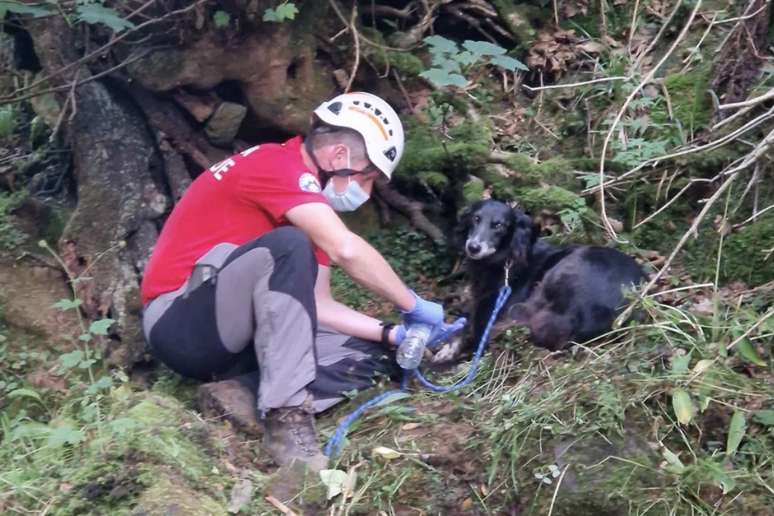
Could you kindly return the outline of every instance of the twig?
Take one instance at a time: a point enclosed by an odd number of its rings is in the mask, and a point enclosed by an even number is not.
[[[759,326],[768,319],[774,315],[774,308],[772,308],[741,335],[732,342],[726,347],[727,351],[731,349],[742,340],[748,336],[753,330]]]
[[[558,9],[557,0],[553,0],[553,11],[555,24],[558,28],[559,24],[559,16]]]
[[[359,34],[356,27],[357,7],[357,3],[353,2],[352,14],[349,26],[352,34],[355,50],[355,58],[351,73],[344,92],[349,92],[354,81],[360,62],[360,51]]]
[[[88,61],[92,58],[101,54],[133,33],[148,26],[162,21],[169,17],[188,12],[207,0],[196,0],[195,2],[184,8],[169,12],[162,16],[137,25],[112,38],[107,43],[77,60],[62,67],[49,74],[34,81],[30,84],[17,90],[10,94],[0,98],[0,103],[11,102],[16,102],[36,96],[41,93],[29,95],[19,98],[13,97],[23,92],[28,91],[73,68]],[[53,91],[62,91],[61,88]]]
[[[642,290],[640,295],[644,296],[657,282],[661,278],[690,237],[695,234],[698,227],[706,216],[709,211],[725,190],[729,188],[740,172],[758,160],[768,149],[774,142],[774,129],[772,129],[753,151],[748,154],[740,164],[735,166],[725,173],[728,177],[708,200],[689,228],[684,234],[660,269]],[[633,304],[625,310],[617,321],[622,322],[628,319],[634,307]]]
[[[632,66],[632,70],[635,70],[639,68],[643,60],[653,49],[664,33],[674,17],[682,5],[682,0],[678,0],[672,11],[665,22],[662,25],[659,31],[645,50],[640,54],[635,62]]]
[[[80,73],[81,69],[79,67],[75,73],[72,82],[69,93],[63,104],[54,127],[50,136],[49,137],[49,143],[54,142],[58,132],[64,119],[64,115],[68,109],[68,106],[72,105],[74,110],[76,109],[75,104],[75,91]],[[72,116],[68,119],[72,121]]]
[[[423,207],[422,203],[409,199],[390,187],[386,181],[379,179],[375,182],[375,187],[382,200],[409,218],[413,226],[430,236],[436,243],[441,244],[446,240],[442,231],[423,214]]]
[[[565,84],[559,84],[536,87],[531,87],[522,83],[522,87],[530,91],[537,91],[553,89],[577,87],[596,83],[607,82],[618,80],[629,80],[631,77],[619,76],[607,77],[595,79],[587,81]]]
[[[739,223],[733,225],[732,228],[734,230],[738,229],[752,222],[764,213],[774,208],[774,204],[773,204],[763,209],[758,211],[751,216],[747,219]]]
[[[715,23],[715,25],[719,25],[734,22],[744,21],[748,19],[752,18],[756,16],[768,6],[768,2],[764,2],[762,6],[757,10],[749,15],[745,15],[733,18],[721,20]],[[754,2],[751,2],[750,7],[752,6]]]
[[[683,60],[684,66],[681,71],[684,73],[690,65],[690,61],[693,56],[699,52],[700,47],[711,30],[715,24],[715,21],[718,15],[717,11],[713,13],[713,16],[707,28],[696,45],[691,51]]]
[[[627,178],[631,177],[637,172],[649,165],[673,158],[707,150],[711,150],[717,148],[733,141],[739,136],[752,129],[757,127],[766,121],[774,117],[774,106],[765,113],[748,122],[744,125],[731,133],[719,139],[697,147],[692,147],[644,161],[636,167],[615,178],[609,180],[603,185],[606,187],[616,184]],[[600,184],[583,190],[582,194],[588,194],[593,193],[600,189]]]
[[[732,109],[742,107],[747,107],[756,105],[761,103],[767,100],[774,98],[774,87],[766,93],[760,96],[744,101],[726,104],[719,105],[718,108],[720,110]]]
[[[636,27],[637,16],[639,7],[640,0],[636,0],[634,6],[632,18],[627,44],[628,53],[631,54],[631,45],[633,37]]]
[[[653,213],[640,222],[633,226],[632,230],[636,229],[657,217],[658,215],[680,198],[680,196],[684,193],[691,187],[695,184],[699,182],[711,182],[711,179],[705,179],[697,178],[693,179],[686,185],[666,203]]]
[[[571,464],[567,464],[561,473],[558,479],[551,501],[548,513],[548,516],[551,516],[553,511],[555,501],[557,497],[558,492],[563,479],[570,465]]]
[[[392,47],[375,42],[361,34],[359,36],[362,41],[377,48],[399,52],[410,52],[419,45],[407,48]],[[338,18],[346,25],[348,26],[350,22],[346,18],[335,0],[328,0]]]
[[[605,227],[608,233],[612,238],[617,240],[617,235],[608,218],[606,211],[604,190],[605,176],[605,171],[604,167],[608,145],[618,124],[622,118],[628,106],[641,89],[652,80],[658,70],[671,55],[687,34],[696,15],[702,3],[702,0],[698,0],[681,32],[661,59],[640,83],[630,94],[627,98],[613,121],[604,141],[600,159],[599,176],[599,195],[601,216]]]
[[[392,73],[405,100],[410,111],[412,115],[416,115],[416,111],[412,103],[409,95],[397,71],[393,67]]]
[[[271,495],[267,495],[264,499],[276,508],[283,514],[287,516],[297,516],[297,513],[296,513],[278,499]]]

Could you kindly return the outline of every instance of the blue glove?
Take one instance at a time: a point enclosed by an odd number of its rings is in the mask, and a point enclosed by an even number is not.
[[[443,308],[440,304],[424,300],[412,291],[412,293],[415,297],[416,301],[414,308],[409,311],[403,311],[403,321],[406,326],[410,326],[414,324],[427,324],[435,328],[443,324],[444,320]]]

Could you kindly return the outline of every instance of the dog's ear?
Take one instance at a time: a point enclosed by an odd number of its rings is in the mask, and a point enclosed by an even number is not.
[[[478,209],[480,205],[480,201],[464,209],[458,216],[458,224],[455,226],[453,234],[453,244],[456,249],[464,249],[465,244],[471,224],[474,211]]]
[[[533,246],[539,234],[539,229],[536,230],[536,226],[531,217],[520,210],[516,209],[512,210],[513,222],[513,228],[511,242],[511,248],[512,258],[516,266],[521,267],[526,266]]]

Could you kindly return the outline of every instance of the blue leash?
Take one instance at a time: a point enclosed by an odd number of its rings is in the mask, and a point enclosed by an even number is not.
[[[401,390],[393,390],[382,393],[360,405],[339,424],[331,438],[326,445],[324,451],[325,455],[331,457],[339,453],[342,443],[351,425],[370,408],[383,402],[392,396],[404,394],[410,380],[413,376],[424,386],[433,392],[446,393],[458,390],[468,385],[474,378],[481,359],[487,345],[492,328],[501,310],[510,296],[512,288],[507,283],[500,288],[497,298],[488,322],[482,335],[466,376],[458,382],[448,386],[434,384],[425,378],[418,369],[406,370],[401,383]]]

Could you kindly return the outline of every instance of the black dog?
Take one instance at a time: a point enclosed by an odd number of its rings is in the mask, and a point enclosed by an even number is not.
[[[565,348],[570,341],[582,342],[607,332],[625,304],[623,289],[637,284],[646,276],[634,259],[614,249],[590,246],[556,246],[539,239],[539,229],[527,214],[497,201],[479,201],[463,214],[458,229],[469,263],[467,272],[472,282],[473,306],[471,311],[472,334],[468,344],[476,347],[488,321],[499,290],[504,283],[507,268],[512,293],[499,318],[498,326],[500,330],[512,324],[521,324],[529,328],[531,340],[539,346],[554,350]]]

